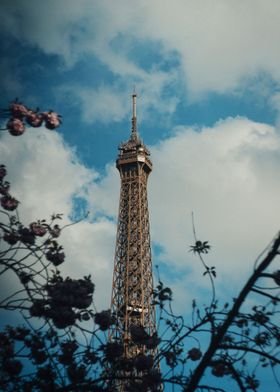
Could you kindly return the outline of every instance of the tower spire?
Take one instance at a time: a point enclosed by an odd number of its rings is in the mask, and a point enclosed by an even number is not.
[[[138,139],[137,126],[136,107],[136,101],[137,95],[134,88],[134,90],[132,96],[132,121],[131,138],[132,140],[136,140]]]

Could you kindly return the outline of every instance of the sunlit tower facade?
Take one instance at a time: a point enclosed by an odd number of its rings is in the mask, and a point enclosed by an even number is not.
[[[139,137],[137,130],[136,107],[136,94],[132,94],[132,127],[129,140],[119,145],[119,152],[116,162],[116,166],[120,174],[121,184],[115,254],[112,289],[111,312],[116,316],[116,322],[111,328],[109,334],[110,341],[119,341],[123,345],[125,358],[132,358],[141,353],[152,353],[144,346],[140,348],[134,344],[130,333],[131,327],[142,325],[151,336],[156,330],[155,312],[152,293],[153,285],[149,219],[147,188],[148,177],[152,170],[152,164],[149,151]]]

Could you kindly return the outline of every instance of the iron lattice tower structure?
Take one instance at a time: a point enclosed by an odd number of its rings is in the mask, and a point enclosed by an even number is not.
[[[130,333],[131,327],[142,325],[151,336],[156,330],[156,323],[152,292],[153,286],[149,220],[147,192],[147,181],[152,169],[152,163],[149,157],[150,153],[139,137],[137,130],[136,111],[136,94],[132,94],[133,104],[132,128],[129,140],[119,145],[119,154],[116,162],[116,166],[120,173],[121,183],[117,232],[112,290],[111,311],[116,318],[116,322],[109,331],[109,340],[122,342],[125,358],[131,358],[140,353],[154,354],[145,347],[140,348],[133,343]]]

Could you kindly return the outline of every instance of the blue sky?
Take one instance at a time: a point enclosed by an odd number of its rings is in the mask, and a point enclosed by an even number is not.
[[[131,93],[135,85],[139,97],[137,109],[140,135],[151,150],[154,168],[149,185],[149,196],[154,263],[159,264],[163,279],[174,288],[175,307],[182,312],[188,312],[186,306],[194,296],[203,297],[209,288],[198,262],[187,250],[193,241],[191,215],[194,210],[198,236],[214,245],[208,261],[218,269],[217,291],[221,295],[231,297],[241,286],[250,272],[255,258],[279,230],[280,154],[279,118],[280,100],[280,4],[278,0],[186,1],[144,0],[140,1],[48,0],[9,1],[2,0],[0,5],[1,19],[0,80],[2,88],[0,103],[3,108],[16,96],[31,107],[56,110],[63,115],[63,125],[57,132],[29,130],[19,139],[3,134],[0,141],[2,159],[7,165],[15,194],[21,199],[21,216],[27,221],[48,216],[54,212],[62,212],[68,222],[82,210],[91,210],[89,219],[69,229],[62,239],[68,256],[65,272],[78,275],[91,273],[97,284],[96,301],[98,307],[108,307],[110,296],[119,191],[119,177],[114,165],[118,144],[129,137],[131,121]]]

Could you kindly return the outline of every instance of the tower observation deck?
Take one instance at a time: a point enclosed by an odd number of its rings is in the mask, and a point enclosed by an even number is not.
[[[156,327],[155,312],[152,293],[153,286],[149,218],[147,191],[147,181],[152,169],[152,164],[149,151],[139,137],[137,130],[136,107],[136,94],[132,94],[132,101],[132,127],[129,140],[119,145],[119,152],[116,162],[116,166],[120,174],[121,184],[115,254],[111,304],[111,312],[116,317],[116,322],[109,331],[109,340],[121,342],[123,346],[125,358],[133,358],[140,354],[148,354],[153,355],[152,351],[143,346],[137,346],[133,341],[131,334],[131,329],[136,326],[143,326],[149,335],[155,333]],[[118,390],[126,390],[122,388]]]

